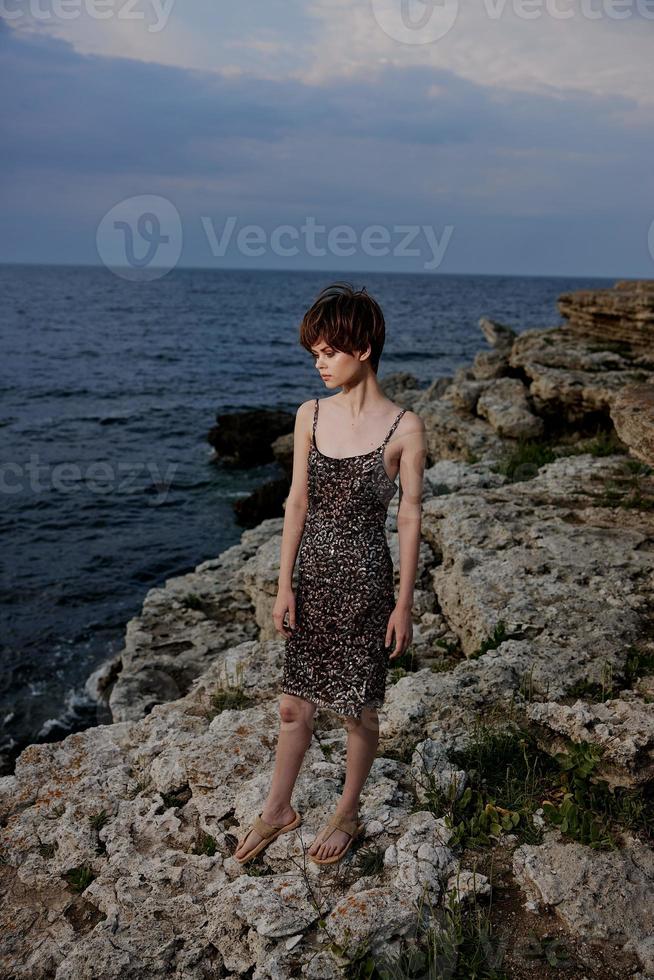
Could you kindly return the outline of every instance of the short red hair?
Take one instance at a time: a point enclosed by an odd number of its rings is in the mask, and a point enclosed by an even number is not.
[[[365,351],[370,343],[371,351],[369,359],[373,370],[376,374],[385,340],[385,320],[380,306],[367,292],[364,286],[356,291],[350,283],[336,282],[324,288],[302,319],[299,330],[300,343],[311,353],[311,349],[321,338],[334,349],[349,353]]]

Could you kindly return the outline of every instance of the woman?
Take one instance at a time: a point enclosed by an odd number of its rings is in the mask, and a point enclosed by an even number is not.
[[[310,352],[327,389],[341,388],[335,396],[303,402],[296,414],[292,484],[286,501],[277,598],[272,612],[276,629],[286,640],[280,704],[281,723],[272,782],[263,810],[246,832],[233,856],[242,863],[260,853],[274,838],[299,826],[301,819],[289,802],[312,732],[317,705],[342,715],[348,730],[346,780],[337,809],[309,847],[309,857],[318,864],[338,862],[363,828],[357,820],[360,794],[375,757],[379,736],[378,710],[384,699],[388,661],[401,656],[411,642],[413,593],[420,541],[422,485],[426,451],[424,424],[419,416],[394,404],[384,395],[376,376],[385,338],[385,324],[381,308],[365,289],[356,292],[349,284],[336,283],[323,290],[301,321],[300,342]],[[394,481],[399,472],[400,494],[397,520],[400,545],[400,586],[395,601],[393,565],[385,533],[387,508],[397,489]],[[292,589],[292,575],[299,549],[297,596]]]

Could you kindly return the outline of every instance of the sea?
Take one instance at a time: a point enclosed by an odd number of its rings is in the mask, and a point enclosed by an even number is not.
[[[54,741],[98,723],[97,707],[84,688],[90,673],[122,649],[127,621],[140,612],[146,592],[238,542],[243,531],[234,518],[233,503],[281,472],[275,462],[239,471],[217,465],[206,437],[218,414],[262,407],[296,410],[302,400],[327,394],[309,355],[298,342],[301,317],[323,287],[338,280],[365,287],[383,306],[387,333],[378,376],[407,371],[423,386],[467,363],[487,345],[477,325],[486,314],[518,331],[561,324],[555,301],[564,291],[613,285],[614,280],[534,277],[177,268],[157,280],[133,282],[102,266],[0,265],[0,323],[2,350],[0,373],[0,502],[2,631],[0,637],[0,755],[3,775],[12,771],[16,756],[29,743]]]

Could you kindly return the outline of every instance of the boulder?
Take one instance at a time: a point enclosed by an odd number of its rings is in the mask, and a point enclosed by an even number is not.
[[[555,832],[541,845],[521,845],[513,854],[513,872],[529,898],[539,907],[549,907],[572,934],[591,940],[601,940],[618,945],[628,952],[636,952],[648,977],[654,975],[654,905],[651,900],[654,889],[654,850],[627,834],[622,849],[605,852],[594,851],[582,844],[562,841]]]
[[[629,448],[633,455],[645,463],[654,466],[654,378],[647,384],[626,385],[618,393],[611,406],[611,416],[618,436]]]
[[[654,371],[646,364],[641,364],[625,351],[619,352],[564,327],[524,331],[516,340],[509,356],[509,362],[512,368],[521,370],[529,381],[529,394],[534,411],[545,417],[555,416],[571,425],[577,425],[593,414],[601,414],[607,417],[614,400],[626,385],[654,378]]]
[[[581,290],[560,295],[558,302],[559,311],[568,321],[570,329],[575,335],[605,341],[618,347],[625,347],[642,353],[654,361],[654,280],[623,280],[615,283],[614,287],[594,290]]]

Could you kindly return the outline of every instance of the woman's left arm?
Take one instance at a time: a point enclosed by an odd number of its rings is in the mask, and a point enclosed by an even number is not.
[[[427,452],[425,426],[421,417],[412,412],[406,412],[413,425],[403,435],[399,470],[400,480],[400,497],[397,516],[400,558],[400,581],[398,599],[390,620],[385,644],[390,645],[393,629],[395,633],[395,647],[390,656],[391,660],[401,655],[411,643],[413,633],[412,614],[414,591],[419,556],[424,469]]]

